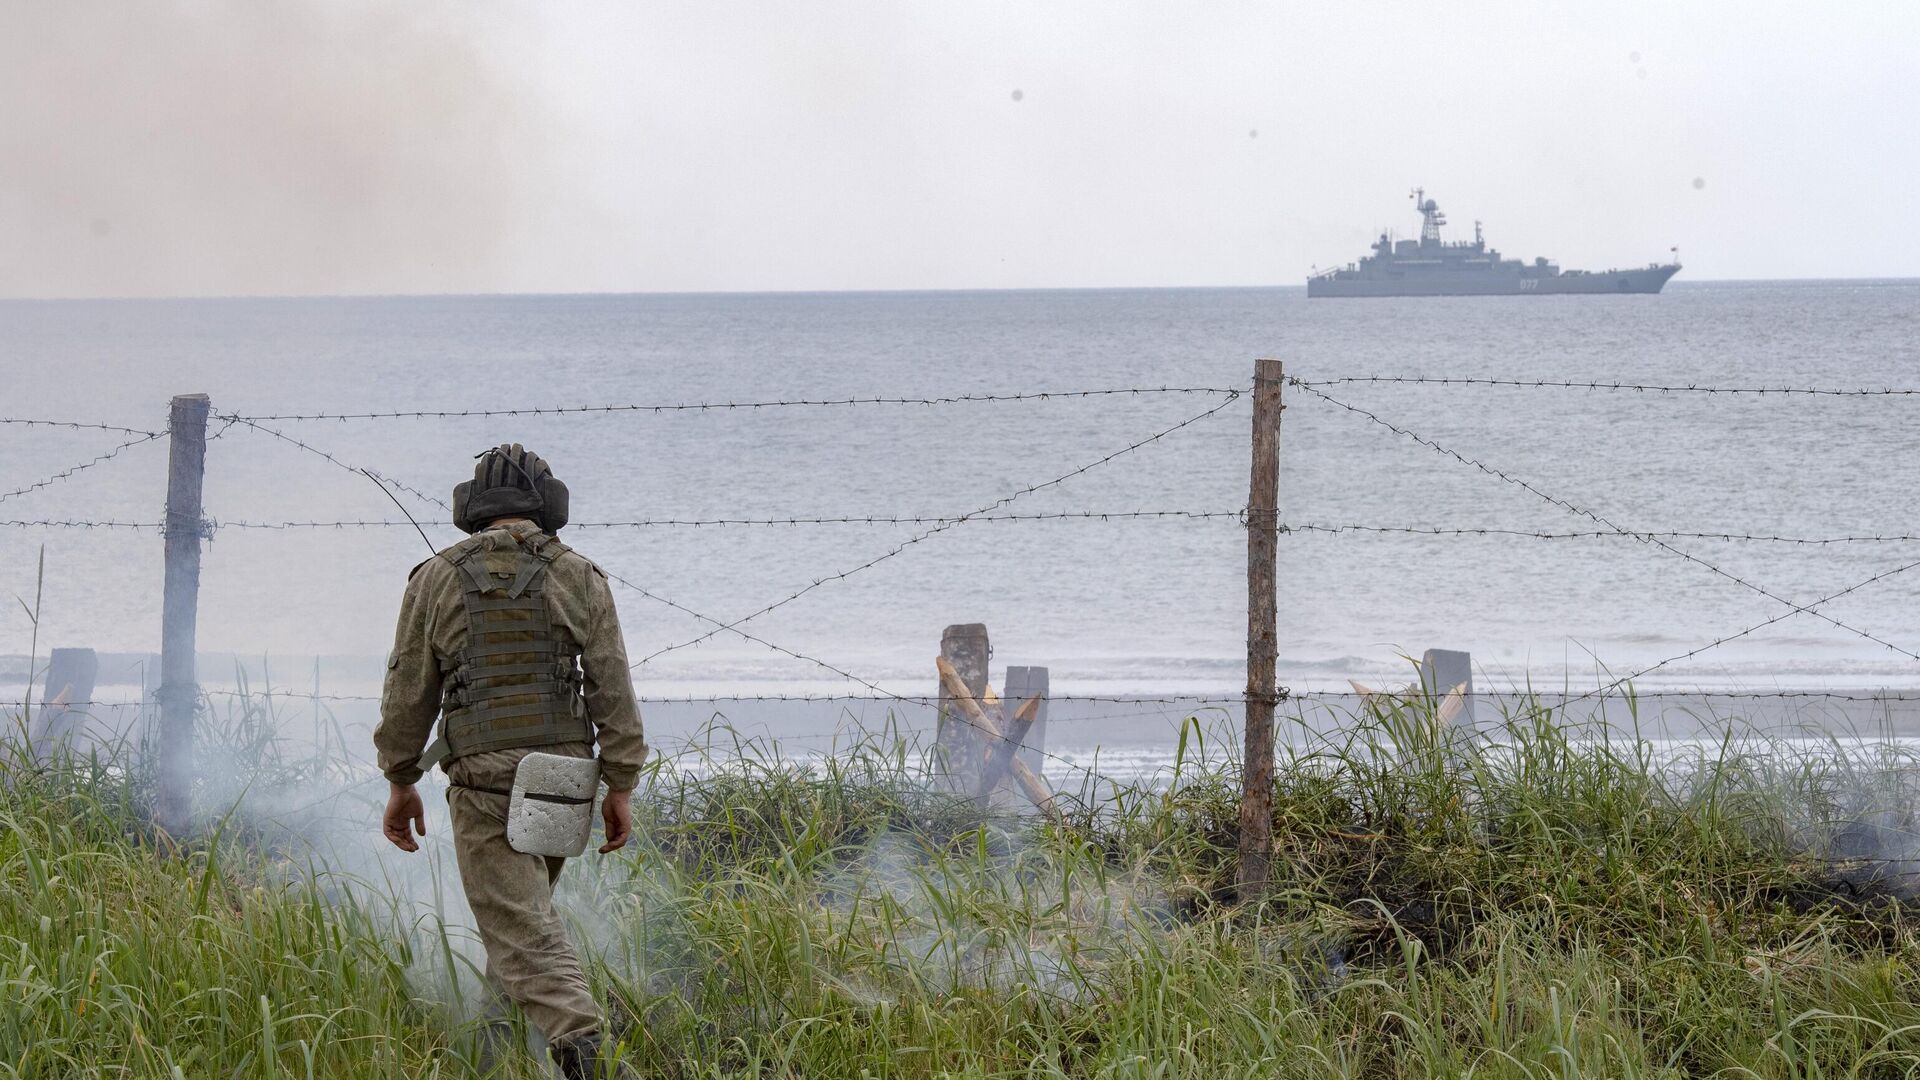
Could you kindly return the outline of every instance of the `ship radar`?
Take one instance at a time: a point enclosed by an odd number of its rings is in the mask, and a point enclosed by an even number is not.
[[[1440,226],[1445,225],[1447,220],[1435,201],[1425,197],[1423,188],[1416,188],[1411,195],[1423,217],[1421,236],[1422,245],[1440,243]]]

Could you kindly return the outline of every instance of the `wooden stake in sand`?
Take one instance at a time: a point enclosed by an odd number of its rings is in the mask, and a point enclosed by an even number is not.
[[[998,722],[982,709],[953,666],[943,657],[937,657],[936,663],[942,685],[968,722],[972,724],[987,742],[989,763],[994,752],[1003,748],[1008,751],[1006,768],[1022,792],[1033,804],[1051,817],[1059,816],[1044,783],[1013,751],[1017,749],[1017,741],[1010,741]],[[1037,698],[1030,703],[1037,710]],[[1033,717],[1029,714],[1026,722],[1029,726]]]

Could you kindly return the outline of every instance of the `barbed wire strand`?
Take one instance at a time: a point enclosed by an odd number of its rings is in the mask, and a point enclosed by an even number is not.
[[[306,452],[320,457],[339,468],[357,475],[370,475],[385,484],[450,512],[452,508],[450,503],[392,478],[377,470],[366,469],[348,463],[328,452],[278,430],[264,425],[253,419],[230,414],[218,414],[218,418],[242,425],[290,444]]]
[[[49,701],[33,701],[37,718],[41,710],[56,708],[76,709],[81,708],[141,708],[147,703],[140,701],[104,701],[88,700],[84,701],[57,703]],[[23,699],[0,700],[0,707],[9,708],[24,708],[28,702]]]
[[[938,695],[869,694],[739,694],[664,696],[642,696],[636,699],[643,703],[660,704],[698,704],[720,702],[750,702],[754,703],[787,702],[820,703],[843,701],[864,701],[937,705],[941,699]],[[1084,702],[1117,704],[1170,705],[1196,703],[1241,702],[1244,695],[1238,694],[1228,697],[1198,694],[1173,696],[1066,694],[1049,693],[1041,699],[1048,702]]]
[[[952,518],[913,536],[882,554],[844,571],[823,577],[723,627],[717,627],[689,639],[658,649],[630,666],[638,668],[663,655],[704,642],[723,631],[756,619],[797,600],[823,585],[844,580],[882,563],[939,534],[1009,504],[1022,497],[1066,482],[1163,439],[1220,412],[1239,398],[1240,394],[1236,391],[1214,406],[1088,463],[1048,480],[1026,486],[998,499],[976,511]]]
[[[158,436],[165,433],[148,430],[95,422],[8,417],[0,417],[0,425],[16,425],[32,427],[44,427],[77,430],[96,430],[128,435],[139,435]]]
[[[1848,534],[1832,536],[1794,536],[1760,533],[1655,530],[1626,532],[1603,530],[1546,531],[1496,526],[1431,526],[1354,523],[1282,523],[1278,527],[1279,533],[1343,534],[1347,533],[1394,534],[1441,537],[1515,537],[1553,541],[1585,539],[1636,540],[1646,537],[1811,546],[1920,542],[1920,534]],[[613,529],[754,527],[776,528],[822,525],[881,526],[951,522],[955,518],[927,516],[873,516],[755,518],[663,519],[572,522],[569,529]],[[985,523],[1066,520],[1114,521],[1137,520],[1229,520],[1243,525],[1246,511],[1141,510],[1137,511],[1071,511],[980,515],[968,520]],[[359,520],[211,521],[215,528],[268,531],[389,528],[413,529],[414,521],[363,519]],[[41,528],[160,530],[164,523],[81,519],[0,519],[0,527]]]
[[[1729,642],[1746,636],[1798,613],[1798,610],[1789,610],[1698,647],[1662,660],[1564,703],[1568,704],[1587,699],[1638,679],[1669,664],[1690,658]],[[1809,608],[1827,603],[1845,596],[1863,587],[1908,571],[1920,566],[1920,559],[1873,575],[1853,585],[1814,601]]]
[[[704,704],[726,702],[762,703],[826,703],[844,701],[865,701],[932,705],[939,702],[939,696],[885,693],[849,694],[770,693],[752,694],[721,694],[707,695],[639,695],[634,699],[641,704]],[[1050,694],[1044,700],[1055,702],[1083,702],[1152,705],[1175,705],[1193,703],[1240,702],[1244,696],[1172,695]],[[204,695],[237,698],[268,696],[298,700],[374,703],[382,700],[379,694],[340,694],[284,689],[231,690],[202,688]]]
[[[961,519],[955,516],[891,516],[871,514],[811,517],[801,516],[756,518],[666,518],[601,521],[569,522],[567,529],[638,529],[649,528],[788,527],[824,525],[847,525],[878,526],[950,523]],[[1242,519],[1243,511],[1139,510],[1131,511],[1069,511],[1017,514],[992,514],[973,517],[966,520],[992,522],[1059,520],[1093,520],[1104,521],[1165,519],[1176,520]],[[217,527],[259,530],[328,529],[333,528],[411,528],[413,522],[389,520],[347,520],[343,521],[217,521]]]
[[[1426,536],[1487,536],[1529,538],[1546,540],[1595,539],[1692,539],[1735,542],[1756,542],[1811,546],[1856,543],[1887,543],[1920,542],[1920,534],[1854,534],[1823,537],[1802,537],[1757,533],[1674,531],[1628,531],[1606,530],[1546,531],[1492,526],[1393,526],[1364,524],[1284,523],[1278,528],[1281,533],[1300,532],[1335,534],[1352,532],[1367,533],[1408,534]]]
[[[89,460],[73,465],[46,478],[20,488],[0,494],[1,501],[45,488],[72,477],[76,474],[114,459],[127,449],[162,438],[168,433],[163,431],[145,433],[121,443]]]
[[[941,700],[938,696],[886,693],[846,694],[719,694],[703,695],[638,695],[635,699],[639,704],[678,705],[733,703],[826,703],[843,701],[905,703],[933,706]],[[1854,692],[1806,690],[1749,691],[1698,688],[1636,691],[1635,698],[1824,699],[1862,702],[1920,700],[1920,691],[1909,693],[1890,691]],[[1159,696],[1071,694],[1048,693],[1045,702],[1081,702],[1157,706],[1180,705],[1237,705],[1244,702],[1244,693],[1214,696],[1202,694]],[[1609,690],[1662,665],[1652,665],[1624,679],[1617,679],[1593,691],[1485,690],[1462,691],[1463,697],[1493,699],[1566,697],[1569,701],[1581,700]],[[275,689],[250,691],[202,689],[203,695],[231,697],[272,697],[329,702],[379,702],[380,695],[351,695]],[[1403,689],[1379,688],[1363,693],[1352,690],[1288,691],[1287,700],[1326,700],[1362,697],[1372,695],[1403,696]],[[1139,714],[1119,713],[1094,716],[1053,717],[1048,723],[1104,719],[1123,719]],[[140,702],[109,702],[101,704],[132,706]]]
[[[1808,690],[1751,691],[1700,689],[1634,691],[1634,699],[1693,700],[1825,700],[1861,703],[1892,702],[1920,702],[1920,691],[1881,691],[1859,692]],[[643,705],[681,705],[751,703],[824,703],[842,701],[938,706],[939,699],[932,696],[870,693],[829,695],[727,694],[687,696],[639,696],[634,700]],[[1164,706],[1199,706],[1216,709],[1243,704],[1245,695],[1153,697],[1048,694],[1046,702],[1088,702],[1138,705],[1151,708],[1147,712],[1088,715],[1050,716],[1047,724],[1129,719],[1165,712]],[[1564,706],[1617,690],[1633,679],[1679,658],[1675,657],[1585,692],[1524,690],[1463,690],[1462,697],[1487,700],[1539,699]],[[344,695],[273,689],[245,691],[201,688],[204,696],[232,698],[276,698],[353,703],[378,703],[379,695]],[[1288,691],[1287,700],[1300,702],[1357,699],[1369,696],[1405,697],[1418,695],[1418,691],[1382,688],[1363,694],[1357,691]],[[88,700],[62,703],[65,708],[141,708],[151,703],[143,700]],[[25,699],[0,699],[0,707],[23,708]],[[35,701],[36,710],[55,703]]]
[[[165,524],[157,522],[137,522],[110,520],[39,519],[37,520],[10,520],[0,521],[0,527],[31,528],[161,530]]]
[[[934,706],[942,699],[936,696],[884,692],[860,694],[771,694],[721,693],[705,695],[637,695],[634,701],[644,705],[686,705],[736,703],[788,703],[883,702]],[[1636,698],[1827,699],[1851,701],[1920,700],[1920,690],[1910,695],[1886,690],[1867,693],[1831,691],[1750,691],[1702,689],[1636,691]],[[1124,704],[1146,706],[1235,705],[1243,703],[1245,694],[1217,695],[1200,694],[1161,696],[1139,695],[1048,694],[1044,701]],[[326,702],[377,703],[381,695],[355,695],[279,689],[237,690],[202,688],[203,695],[233,698],[268,697]],[[1566,697],[1570,701],[1582,700],[1617,687],[1681,657],[1673,657],[1587,692],[1544,692],[1536,690],[1478,690],[1461,692],[1464,697],[1495,699]],[[1288,690],[1287,700],[1325,700],[1363,697],[1372,694],[1402,697],[1404,689],[1380,688],[1363,693],[1351,690],[1319,691]],[[1052,717],[1049,722],[1075,722],[1100,719],[1122,719],[1139,714],[1117,713],[1094,716]],[[71,703],[128,707],[140,702]]]
[[[365,412],[268,414],[239,417],[242,421],[333,421],[565,415],[590,414],[696,412],[811,407],[848,407],[882,405],[937,406],[971,403],[1004,403],[1153,395],[1236,395],[1243,392],[1235,388],[1162,386],[976,394],[959,394],[931,397],[889,397],[881,396],[811,399],[775,399],[719,402],[629,403],[507,408],[413,410]]]
[[[1590,519],[1614,532],[1639,538],[1645,542],[1695,564],[1734,583],[1791,608],[1795,613],[1804,612],[1848,632],[1872,641],[1909,658],[1920,661],[1920,655],[1777,594],[1655,537],[1645,536],[1620,526],[1592,511],[1545,492],[1527,482],[1475,459],[1467,457],[1432,440],[1383,419],[1373,413],[1335,398],[1309,385],[1289,379],[1309,393],[1442,455],[1449,457],[1509,484],[1516,486],[1549,503],[1576,515]]]
[[[1694,689],[1634,691],[1635,699],[1729,699],[1752,700],[1795,699],[1825,699],[1859,702],[1890,701],[1920,701],[1920,691],[1905,693],[1893,691],[1856,692],[1806,690],[1802,691],[1761,691]],[[1662,665],[1651,665],[1632,676],[1607,683],[1596,689],[1576,694],[1572,691],[1506,690],[1485,690],[1463,691],[1462,697],[1486,699],[1562,699],[1560,705],[1572,704],[1616,689],[1632,679]],[[1345,698],[1375,695],[1406,696],[1402,691],[1381,689],[1362,695],[1355,691],[1324,691],[1294,692],[1294,698],[1315,699]],[[1445,698],[1447,694],[1435,694],[1435,698]],[[1785,612],[1782,617],[1790,617],[1794,612]],[[1677,656],[1661,663],[1673,663]]]
[[[1314,380],[1304,380],[1297,384],[1306,387],[1363,384],[1432,385],[1447,386],[1489,386],[1519,388],[1546,388],[1679,394],[1779,396],[1800,395],[1844,397],[1899,396],[1920,395],[1920,388],[1859,388],[1731,386],[1562,380],[1531,380],[1504,378],[1397,376],[1351,376]]]
[[[1243,510],[1176,510],[1092,510],[935,516],[862,515],[770,517],[760,518],[650,519],[577,523],[576,527],[603,529],[619,528],[716,527],[766,527],[840,525],[882,526],[948,524],[960,521],[989,522],[1070,520],[1108,521],[1137,520],[1242,520]]]

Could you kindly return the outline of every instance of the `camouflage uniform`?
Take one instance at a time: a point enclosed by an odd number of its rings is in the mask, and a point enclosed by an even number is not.
[[[553,884],[566,860],[520,853],[508,846],[504,828],[508,798],[482,789],[508,789],[519,760],[534,750],[589,758],[594,749],[583,741],[471,753],[448,762],[448,797],[457,858],[469,904],[486,950],[488,976],[553,1043],[599,1032],[602,1020],[552,897]],[[441,711],[444,682],[467,640],[468,620],[456,567],[438,556],[416,567],[406,587],[383,690],[382,718],[373,735],[381,768],[392,783],[410,786],[423,775],[419,761]],[[603,779],[613,791],[631,790],[647,752],[614,603],[603,572],[583,557],[568,551],[550,565],[544,592],[551,623],[580,647],[584,709],[597,732]],[[524,520],[487,528],[462,543],[502,551],[545,539],[536,525]]]

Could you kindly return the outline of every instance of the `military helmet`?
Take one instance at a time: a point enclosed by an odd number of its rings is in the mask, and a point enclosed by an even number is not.
[[[555,533],[568,522],[569,491],[542,458],[517,443],[490,448],[478,454],[473,480],[456,485],[453,495],[453,524],[471,535],[497,518],[521,516],[531,519],[546,533]]]

